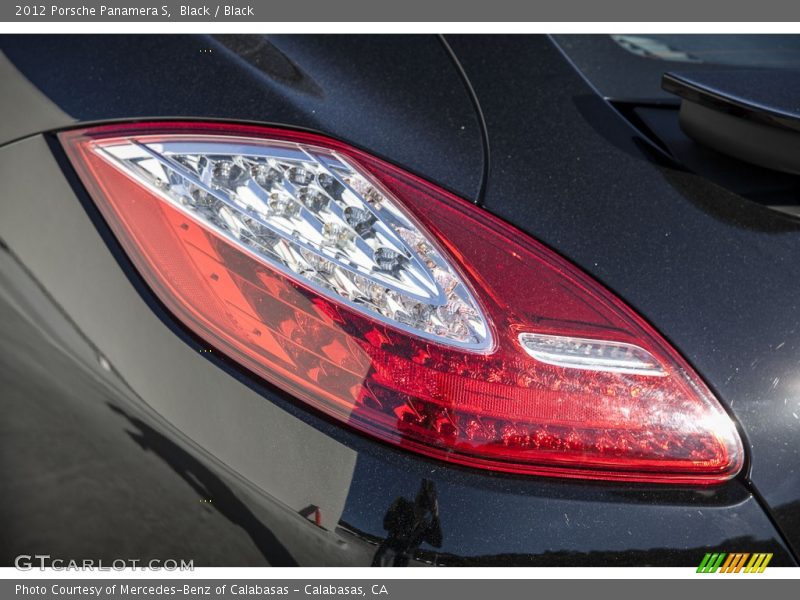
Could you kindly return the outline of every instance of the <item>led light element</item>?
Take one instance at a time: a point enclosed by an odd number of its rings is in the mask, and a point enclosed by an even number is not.
[[[479,208],[375,157],[326,137],[271,128],[192,123],[107,125],[60,136],[85,186],[140,275],[172,315],[208,345],[301,401],[360,431],[407,450],[459,465],[520,474],[677,484],[708,484],[728,480],[740,471],[745,453],[735,426],[703,381],[671,346],[618,297],[546,247]]]
[[[333,299],[357,307],[383,321],[438,342],[476,351],[488,350],[493,343],[485,318],[464,282],[429,238],[383,186],[336,152],[309,145],[274,141],[266,145],[246,140],[181,138],[171,139],[113,139],[96,144],[92,150],[167,201],[253,255],[285,273],[302,280]]]
[[[520,344],[530,356],[541,362],[552,365],[585,370],[658,376],[665,376],[666,372],[661,367],[656,359],[650,353],[636,345],[610,341],[530,333],[520,333],[519,338]]]

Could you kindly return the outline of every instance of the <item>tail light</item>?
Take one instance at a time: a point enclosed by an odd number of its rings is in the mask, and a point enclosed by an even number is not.
[[[193,123],[154,123],[101,127],[64,133],[61,138],[84,184],[142,276],[172,313],[206,342],[294,396],[363,432],[418,453],[455,463],[505,472],[599,479],[702,484],[724,481],[740,471],[744,453],[735,427],[703,382],[663,338],[609,291],[544,246],[474,206],[377,158],[326,137],[271,128]]]

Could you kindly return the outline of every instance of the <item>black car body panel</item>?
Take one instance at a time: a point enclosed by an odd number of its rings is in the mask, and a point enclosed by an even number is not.
[[[751,459],[749,476],[795,545],[800,545],[798,514],[800,495],[800,402],[796,389],[800,344],[800,318],[794,286],[800,279],[800,265],[794,258],[800,250],[800,222],[737,196],[697,175],[665,163],[645,138],[615,114],[547,40],[523,38],[469,38],[451,41],[480,99],[490,135],[493,160],[487,185],[486,208],[560,251],[624,298],[679,348],[741,423]],[[490,65],[513,59],[508,68],[540,83],[536,86],[519,86],[514,78],[498,78]],[[543,116],[521,119],[520,114]]]
[[[80,121],[159,118],[186,118],[268,122],[321,131],[366,148],[469,198],[477,193],[484,167],[479,121],[464,83],[447,50],[435,36],[234,36],[35,36],[4,37],[2,50],[15,67],[65,113]]]
[[[2,476],[10,493],[4,494],[2,561],[38,552],[67,557],[176,557],[210,565],[369,565],[386,542],[385,518],[399,500],[434,494],[440,508],[421,546],[407,549],[413,564],[693,565],[709,550],[775,552],[774,565],[796,565],[791,545],[800,545],[799,406],[792,379],[800,357],[800,320],[796,309],[800,223],[680,169],[595,92],[547,37],[447,37],[459,65],[436,37],[279,37],[266,42],[184,37],[4,37],[0,39],[4,54],[63,117],[83,122],[151,118],[196,118],[252,121],[310,128],[355,144],[460,193],[551,246],[615,291],[660,330],[690,361],[740,423],[750,460],[744,473],[723,485],[701,488],[586,482],[492,474],[428,460],[362,437],[334,423],[206,348],[169,315],[140,280],[87,196],[43,119],[15,127],[16,137],[30,136],[0,148],[2,378],[4,422]],[[481,121],[486,123],[491,160],[486,179]],[[140,58],[155,52],[171,57],[156,70]]]

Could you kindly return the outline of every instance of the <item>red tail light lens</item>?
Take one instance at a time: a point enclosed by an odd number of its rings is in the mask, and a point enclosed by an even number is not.
[[[143,277],[174,315],[208,343],[262,377],[339,420],[387,442],[449,462],[507,472],[598,479],[704,484],[730,479],[742,468],[743,449],[734,425],[703,382],[665,340],[614,295],[544,246],[476,207],[404,171],[339,142],[316,135],[257,127],[187,123],[157,123],[101,127],[62,134],[62,141],[85,186]]]

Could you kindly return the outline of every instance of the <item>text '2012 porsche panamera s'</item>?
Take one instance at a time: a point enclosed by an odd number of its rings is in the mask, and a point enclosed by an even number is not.
[[[198,565],[698,565],[707,553],[771,553],[770,565],[794,565],[800,536],[800,402],[796,373],[799,362],[797,174],[778,152],[755,150],[749,132],[791,149],[791,119],[778,96],[749,96],[748,81],[787,80],[786,47],[800,53],[800,40],[735,37],[679,36],[3,36],[0,105],[9,117],[0,127],[0,278],[3,433],[3,560],[39,553],[65,559],[184,559]],[[718,60],[724,45],[746,48],[753,64]],[[784,120],[763,124],[770,109]]]

